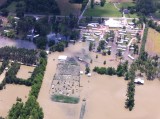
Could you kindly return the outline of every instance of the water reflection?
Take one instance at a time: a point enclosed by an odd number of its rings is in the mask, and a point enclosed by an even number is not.
[[[0,49],[2,47],[9,46],[13,46],[19,48],[33,49],[36,49],[36,47],[34,43],[28,41],[22,40],[13,40],[8,38],[0,37]]]

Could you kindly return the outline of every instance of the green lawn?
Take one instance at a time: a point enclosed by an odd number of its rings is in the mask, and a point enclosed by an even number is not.
[[[130,7],[135,6],[135,3],[129,2],[126,2],[118,4],[117,5],[118,8],[123,8],[121,7],[126,8]],[[127,15],[126,16],[126,17],[131,18],[137,18],[138,17],[137,14],[129,14]]]
[[[58,95],[56,94],[52,96],[51,99],[56,102],[69,103],[73,104],[77,104],[79,102],[79,98],[74,97],[70,97],[62,95]]]
[[[137,14],[129,14],[127,15],[128,14],[124,15],[129,18],[138,18]]]
[[[129,2],[125,2],[123,3],[117,4],[117,7],[121,8],[124,7],[122,8],[126,8],[130,7],[135,6],[135,3]]]
[[[84,15],[85,16],[92,16],[107,17],[122,17],[122,14],[116,9],[112,3],[106,3],[104,7],[99,6],[95,6],[94,9],[91,9],[89,5],[89,7],[86,11]]]

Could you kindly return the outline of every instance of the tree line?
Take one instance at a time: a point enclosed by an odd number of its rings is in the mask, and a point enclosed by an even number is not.
[[[140,76],[141,74],[141,73],[145,73],[146,76],[148,80],[152,80],[159,76],[159,73],[160,69],[158,59],[160,58],[157,55],[152,57],[151,58],[145,50],[145,47],[147,38],[148,30],[148,25],[146,25],[146,28],[145,28],[143,37],[140,51],[139,57],[136,61],[131,64],[130,69],[126,74],[125,77],[126,80],[130,80],[128,84],[127,95],[126,94],[127,98],[125,103],[125,107],[129,109],[131,111],[133,108],[135,104],[134,102],[135,88],[134,80],[136,76],[135,73],[136,71],[140,71]]]
[[[127,61],[123,63],[121,63],[119,64],[117,68],[118,69],[116,69],[112,67],[106,67],[108,68],[104,67],[94,67],[93,71],[98,73],[99,74],[104,75],[102,74],[109,75],[116,75],[120,77],[125,76],[125,75],[128,70],[128,61]]]
[[[23,16],[25,12],[26,13],[42,14],[46,13],[45,14],[47,13],[50,14],[58,15],[60,14],[60,10],[58,5],[56,1],[57,0],[33,0],[35,1],[31,0],[7,0],[5,4],[2,7],[1,5],[1,9],[2,15],[7,15],[8,11],[9,12],[6,8],[13,2],[16,2],[16,14],[19,16]]]
[[[151,13],[152,13],[156,11],[156,7],[155,2],[154,0],[136,0],[136,9],[138,13],[139,11],[139,14],[148,15]]]
[[[46,70],[47,60],[46,55],[41,55],[40,60],[40,64],[35,69],[33,74],[32,75],[30,80],[34,81],[33,82],[30,93],[29,92],[29,97],[27,101],[25,102],[27,103],[18,102],[12,106],[12,108],[10,110],[8,115],[8,119],[19,119],[17,118],[26,119],[30,118],[33,119],[42,119],[44,118],[44,114],[42,109],[37,101],[37,98],[41,87],[44,74],[45,68]]]
[[[11,60],[23,63],[27,65],[30,65],[37,64],[38,57],[37,56],[37,52],[34,50],[30,50],[23,48],[10,47],[6,46],[7,47],[0,48],[0,59],[3,60]]]
[[[125,102],[125,108],[129,109],[130,111],[133,110],[135,103],[134,104],[135,99],[134,101],[135,91],[135,85],[134,81],[136,76],[135,73],[136,69],[135,68],[135,63],[133,62],[130,66],[130,68],[125,75],[125,80],[129,80],[128,84],[127,87],[128,85],[127,91],[127,95],[126,93],[127,98]]]
[[[2,62],[2,66],[0,68],[0,76],[2,74],[6,67],[8,67],[9,63],[9,60],[5,60]]]

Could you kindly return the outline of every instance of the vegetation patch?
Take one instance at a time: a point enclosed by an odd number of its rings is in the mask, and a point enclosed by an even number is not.
[[[160,33],[153,29],[149,28],[148,33],[146,45],[146,51],[151,55],[156,54],[160,55]]]
[[[123,63],[121,63],[119,64],[117,68],[118,69],[116,69],[112,67],[106,67],[108,68],[104,67],[94,67],[93,71],[99,73],[97,74],[105,75],[103,74],[108,75],[112,75],[110,76],[115,75],[119,76],[117,77],[125,76],[126,72],[127,74],[128,68],[128,61],[127,61]]]
[[[94,6],[93,10],[92,8],[88,8],[85,13],[84,15],[86,16],[90,16],[105,17],[122,17],[122,15],[120,11],[116,9],[112,3],[106,3],[103,7],[99,6]]]
[[[27,119],[31,118],[36,119],[43,119],[44,117],[43,111],[38,102],[37,103],[37,98],[41,87],[44,74],[45,68],[46,70],[47,60],[46,55],[40,57],[40,62],[39,66],[35,68],[34,73],[33,73],[31,78],[30,80],[32,81],[32,85],[28,100],[27,101],[25,104],[21,102],[18,102],[12,106],[11,110],[9,112],[8,119],[16,119],[20,118]]]
[[[11,60],[23,63],[27,65],[32,65],[37,63],[37,55],[36,57],[37,52],[34,50],[30,50],[22,48],[10,47],[2,47],[4,48],[0,48],[0,59],[3,60]]]
[[[0,8],[2,8],[9,11],[10,12],[16,12],[17,14],[32,13],[45,13],[60,14],[60,12],[57,4],[55,0],[42,0],[44,1],[40,0],[33,1],[29,0],[19,0],[21,1],[17,0],[19,1],[15,0],[7,0],[6,4],[3,4],[5,5]]]
[[[71,15],[69,14],[79,15],[81,11],[81,6],[83,5],[75,3],[70,3],[69,0],[57,0],[57,3],[61,12],[61,15]]]
[[[79,102],[79,98],[66,96],[62,95],[53,95],[51,98],[53,101],[58,102],[68,103],[77,104]]]
[[[141,53],[142,55],[144,51],[145,53],[145,47],[148,33],[148,27],[147,25],[144,31],[142,42],[140,51],[140,55],[141,57]]]
[[[120,8],[126,8],[135,6],[135,3],[131,2],[123,2],[119,4],[116,5]]]
[[[8,68],[9,62],[9,60],[5,60],[2,62],[2,66],[0,68],[0,73],[1,75],[7,66]]]

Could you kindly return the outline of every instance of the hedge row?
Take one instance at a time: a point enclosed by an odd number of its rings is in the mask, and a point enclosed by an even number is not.
[[[30,91],[28,100],[27,101],[25,104],[21,103],[22,102],[18,102],[15,104],[13,106],[9,112],[8,119],[15,119],[13,118],[17,119],[19,118],[26,119],[30,118],[35,119],[43,119],[44,117],[43,111],[36,99],[37,99],[42,83],[44,74],[46,67],[47,63],[47,59],[46,56],[44,57],[40,57],[40,63],[35,69],[30,79],[29,79],[32,83],[31,91]],[[22,104],[24,105],[20,108],[18,107]],[[17,113],[18,112],[20,113]]]

